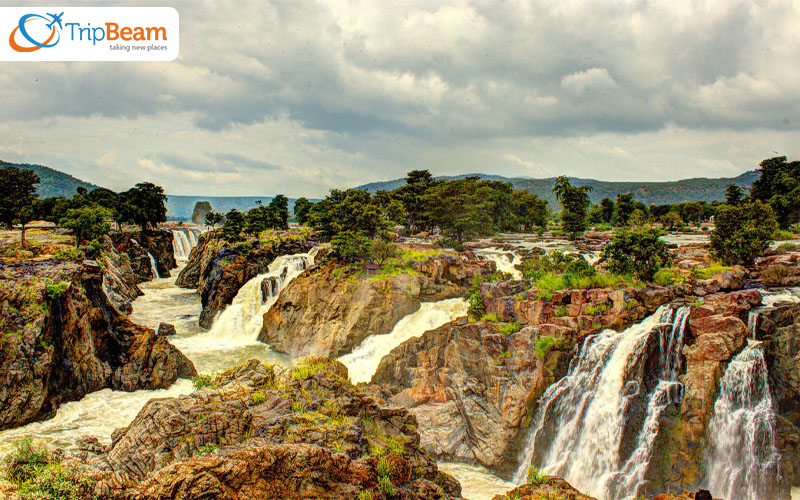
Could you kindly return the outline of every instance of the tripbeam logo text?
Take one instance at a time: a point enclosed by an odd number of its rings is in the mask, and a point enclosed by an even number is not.
[[[8,30],[8,45],[0,43],[0,60],[13,61],[171,61],[179,55],[179,15],[175,9],[166,7],[103,7],[47,8],[40,11],[30,8],[12,7],[0,9],[0,31],[5,26]]]

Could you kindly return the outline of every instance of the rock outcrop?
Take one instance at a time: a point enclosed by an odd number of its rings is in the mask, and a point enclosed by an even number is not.
[[[494,263],[467,257],[452,253],[439,252],[432,255],[402,262],[390,272],[374,271],[373,274],[359,266],[338,266],[330,263],[313,267],[290,283],[283,291],[278,300],[265,315],[263,328],[258,338],[276,350],[296,357],[309,354],[338,357],[349,352],[363,341],[367,336],[388,333],[401,318],[417,310],[422,302],[436,301],[461,296],[477,273],[488,274],[494,271]]]
[[[484,304],[488,313],[504,323],[455,321],[401,344],[382,360],[372,380],[392,403],[409,408],[419,421],[423,447],[435,456],[448,460],[477,462],[503,475],[513,472],[522,434],[535,407],[535,402],[547,387],[565,374],[573,348],[585,335],[607,328],[622,329],[640,320],[675,298],[675,292],[667,288],[570,290],[554,292],[550,298],[537,298],[536,290],[524,290],[521,282],[508,281],[483,285]]]
[[[403,409],[385,408],[347,383],[347,370],[342,364],[318,357],[292,369],[266,366],[254,360],[219,375],[210,387],[190,395],[150,401],[128,427],[115,431],[112,444],[103,452],[82,451],[64,460],[64,464],[81,464],[93,480],[92,498],[136,500],[153,499],[187,500],[204,499],[234,500],[249,499],[333,499],[386,498],[454,500],[460,498],[460,485],[451,477],[438,471],[435,462],[420,449],[413,416]]]
[[[276,242],[264,243],[258,240],[250,240],[238,245],[230,246],[220,240],[214,239],[213,234],[207,233],[200,237],[199,244],[191,251],[187,264],[178,277],[176,285],[186,288],[196,288],[201,296],[202,310],[199,321],[200,327],[209,328],[217,314],[230,304],[242,286],[255,276],[267,272],[274,259],[280,256],[309,252],[317,243],[307,235],[299,236],[291,233],[281,234]]]
[[[150,255],[154,258],[158,274],[164,277],[169,276],[170,270],[177,266],[174,255],[172,231],[162,230],[151,230],[144,232],[113,232],[109,235],[117,251],[128,255],[131,267],[139,283],[156,278],[153,272]]]
[[[507,500],[511,499],[524,500],[539,500],[543,499],[552,500],[598,500],[578,491],[562,478],[551,476],[543,476],[538,484],[524,484],[510,491],[503,495],[496,495],[493,500]]]
[[[189,377],[196,374],[193,364],[163,337],[158,337],[153,330],[136,325],[119,313],[103,292],[103,268],[95,261],[85,261],[83,265],[58,261],[37,261],[4,265],[0,271],[0,329],[3,333],[0,342],[0,430],[51,417],[62,402],[77,400],[90,392],[106,388],[128,391],[169,387],[178,377]]]
[[[136,284],[143,280],[133,270],[130,257],[126,252],[118,252],[110,238],[107,235],[104,239],[104,248],[98,261],[103,267],[103,288],[110,302],[122,313],[129,315],[132,311],[132,302],[143,293]]]

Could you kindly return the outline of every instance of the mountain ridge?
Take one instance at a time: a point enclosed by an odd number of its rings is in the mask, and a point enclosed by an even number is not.
[[[568,177],[571,183],[578,185],[589,185],[593,187],[590,198],[593,203],[597,203],[605,197],[615,199],[617,194],[633,193],[636,200],[649,204],[671,204],[687,201],[720,201],[724,199],[724,192],[728,184],[734,184],[748,190],[753,181],[760,177],[758,170],[751,170],[734,177],[713,178],[699,177],[674,181],[605,181],[575,177]],[[484,179],[509,182],[518,190],[527,190],[547,200],[552,209],[558,207],[551,191],[555,177],[534,179],[526,177],[507,177],[494,174],[460,174],[452,176],[435,176],[440,180],[452,180],[475,176]],[[390,190],[398,188],[405,184],[405,178],[364,184],[353,188],[374,192],[381,190]]]

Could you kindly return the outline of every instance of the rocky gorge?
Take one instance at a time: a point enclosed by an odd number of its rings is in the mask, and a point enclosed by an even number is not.
[[[259,335],[236,353],[282,351],[295,360],[291,368],[282,361],[251,361],[220,374],[198,376],[197,391],[183,390],[167,399],[148,401],[134,419],[119,424],[110,441],[87,439],[67,450],[49,450],[52,464],[79,472],[89,498],[240,498],[239,491],[251,498],[360,498],[368,492],[371,498],[461,498],[457,481],[437,471],[435,460],[479,464],[523,487],[507,492],[508,498],[622,498],[630,491],[661,499],[693,498],[665,493],[707,487],[718,438],[719,410],[733,367],[750,348],[763,353],[775,410],[774,440],[780,463],[763,465],[774,498],[786,498],[798,470],[796,398],[797,305],[781,302],[780,291],[747,289],[764,272],[736,267],[662,286],[622,283],[603,288],[567,289],[544,293],[526,281],[493,274],[501,263],[472,254],[438,250],[416,244],[401,246],[402,254],[380,266],[343,265],[328,258],[324,250],[288,279],[275,263],[314,247],[314,240],[222,247],[203,234],[177,279],[199,303],[195,324],[205,315],[212,322],[242,305],[239,295],[253,287],[254,311],[264,308]],[[602,422],[621,422],[598,448],[614,451],[612,474],[633,479],[628,486],[616,480],[599,493],[591,485],[600,481],[587,466],[589,481],[544,459],[557,445],[559,426],[588,437],[588,419],[569,416],[571,401],[560,394],[590,395],[615,387],[610,381],[619,380],[619,389],[605,394],[613,409]],[[134,312],[142,296],[154,293],[150,282],[137,284],[129,254],[115,248],[85,270],[108,298],[127,291]],[[408,337],[393,330],[433,304],[456,300],[474,285],[476,276],[494,276],[479,286],[484,317],[452,316]],[[380,351],[370,382],[354,386],[344,365],[326,358],[295,359],[310,354],[347,358],[369,340],[386,336],[404,339]],[[209,371],[205,358],[196,358],[196,343],[211,349],[230,332],[218,326],[186,337],[180,322],[171,340]],[[675,269],[711,266],[701,247],[681,250]],[[775,254],[767,267],[783,266],[793,276],[795,258],[785,252]],[[585,374],[577,366],[589,365],[588,349],[606,349]],[[590,373],[596,386],[568,385]],[[106,301],[121,318],[126,301]],[[7,497],[19,494],[14,485],[0,484]],[[171,280],[157,280],[159,288],[176,282],[176,272]],[[525,475],[531,463],[544,474]],[[716,485],[719,491],[736,491],[734,485]],[[599,408],[586,407],[588,417]]]

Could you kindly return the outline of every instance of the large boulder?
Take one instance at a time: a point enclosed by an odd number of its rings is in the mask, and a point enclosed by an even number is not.
[[[4,332],[0,354],[0,430],[52,417],[61,403],[80,399],[88,393],[105,388],[128,391],[169,387],[175,380],[196,375],[193,364],[164,338],[157,336],[153,330],[134,324],[109,301],[103,290],[104,268],[90,260],[84,266],[58,261],[39,261],[4,266],[0,273],[0,330]]]
[[[290,283],[283,291],[277,301],[265,315],[259,340],[268,344],[275,350],[297,356],[310,354],[337,357],[349,352],[363,341],[367,336],[388,333],[401,318],[419,309],[421,303],[457,297],[463,294],[473,276],[479,273],[488,274],[494,271],[494,263],[451,253],[441,252],[423,259],[399,264],[391,273],[372,272],[355,265],[347,266],[327,264],[314,267]]]

